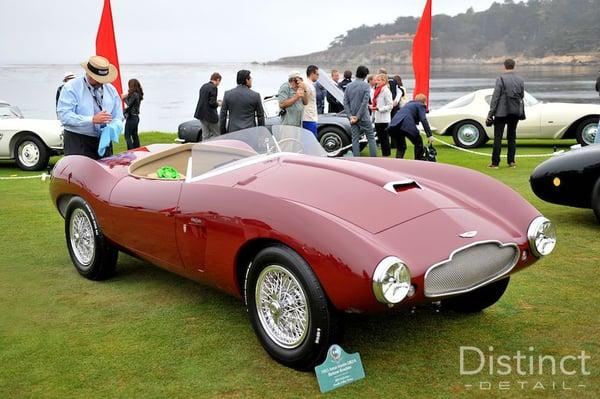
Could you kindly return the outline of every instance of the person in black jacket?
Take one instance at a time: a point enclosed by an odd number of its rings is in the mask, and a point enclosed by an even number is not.
[[[202,86],[199,92],[199,97],[194,116],[196,119],[200,120],[202,127],[202,142],[212,137],[218,136],[220,134],[219,123],[219,117],[217,111],[220,102],[217,100],[218,88],[222,78],[219,73],[216,72],[211,75],[210,80]]]
[[[516,131],[517,125],[520,119],[525,119],[523,101],[525,88],[523,79],[514,73],[515,61],[511,59],[505,59],[504,64],[505,72],[498,77],[496,81],[494,90],[490,104],[490,108],[487,119],[494,124],[494,140],[492,156],[492,162],[488,167],[494,169],[498,169],[500,161],[501,144],[505,125],[507,128],[506,136],[508,142],[507,161],[510,168],[516,167],[515,159],[516,147]]]
[[[137,79],[130,79],[128,82],[128,93],[124,94],[123,97],[126,107],[124,111],[124,116],[126,117],[126,121],[124,131],[125,138],[128,150],[140,147],[140,143],[138,133],[140,106],[144,94],[141,85]]]
[[[344,79],[338,84],[339,88],[345,91],[348,84],[352,82],[352,73],[350,70],[346,70],[343,75],[344,77]]]
[[[396,158],[403,158],[407,148],[406,143],[406,137],[410,140],[414,146],[414,160],[424,160],[424,151],[423,142],[417,126],[421,122],[428,138],[430,144],[433,142],[432,132],[429,124],[426,118],[426,111],[427,97],[423,94],[417,94],[414,101],[408,102],[405,106],[401,107],[392,119],[389,126],[388,130],[391,136],[395,137],[397,145]]]
[[[343,104],[339,103],[335,97],[330,93],[328,91],[326,96],[328,104],[328,113],[336,113],[343,112],[344,108]],[[339,72],[336,68],[331,71],[331,77],[333,81],[337,84],[339,84]]]

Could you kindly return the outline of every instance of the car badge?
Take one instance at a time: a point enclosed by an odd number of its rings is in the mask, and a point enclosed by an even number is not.
[[[464,238],[471,238],[475,237],[478,233],[478,231],[468,231],[459,235],[459,237]]]

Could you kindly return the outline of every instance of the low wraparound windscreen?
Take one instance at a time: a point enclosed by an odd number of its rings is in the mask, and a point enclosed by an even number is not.
[[[278,125],[272,127],[272,132],[262,126],[225,134],[197,144],[192,147],[191,174],[192,178],[227,167],[240,164],[251,159],[257,159],[279,153],[293,153],[325,157],[326,153],[314,136],[310,131],[294,126]]]

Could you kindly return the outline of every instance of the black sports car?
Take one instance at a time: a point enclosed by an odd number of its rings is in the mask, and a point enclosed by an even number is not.
[[[340,156],[346,153],[351,147],[351,140],[350,123],[344,112],[336,114],[334,113],[320,114],[318,124],[318,138],[322,146],[330,156]],[[178,125],[178,136],[181,141],[188,142],[196,142],[201,141],[202,137],[201,132],[201,125],[198,120],[194,119]],[[263,106],[265,113],[265,124],[268,129],[271,126],[281,124],[281,119],[279,115],[279,106],[277,98],[274,96],[263,99]],[[361,138],[361,149],[366,145],[366,138]]]
[[[591,208],[600,222],[600,145],[591,145],[561,154],[540,164],[532,173],[530,177],[530,182],[532,189],[537,196],[547,202],[581,208]]]

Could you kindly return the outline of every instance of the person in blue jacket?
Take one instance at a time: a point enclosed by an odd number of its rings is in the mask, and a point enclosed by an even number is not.
[[[417,126],[421,123],[427,135],[429,143],[433,142],[432,132],[426,117],[426,111],[427,97],[423,94],[417,94],[414,100],[409,102],[405,105],[395,114],[390,123],[388,130],[390,135],[396,138],[397,145],[396,158],[404,158],[406,150],[406,137],[410,140],[414,146],[414,154],[415,160],[424,160],[424,148],[421,136]]]

